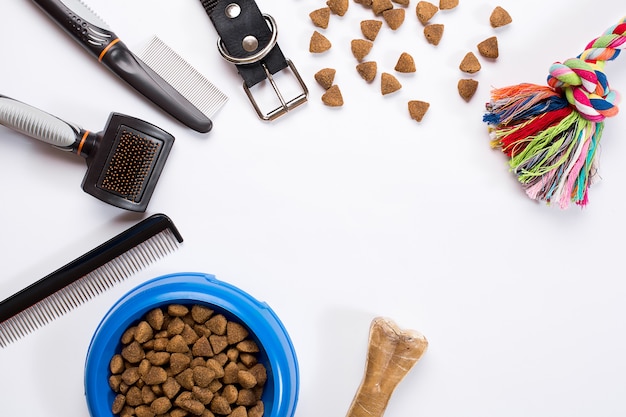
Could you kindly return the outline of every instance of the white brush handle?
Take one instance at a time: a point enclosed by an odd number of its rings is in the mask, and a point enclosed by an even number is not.
[[[65,148],[71,147],[77,139],[77,131],[70,125],[62,120],[43,111],[29,105],[7,97],[0,96],[0,124],[31,137],[54,146]]]

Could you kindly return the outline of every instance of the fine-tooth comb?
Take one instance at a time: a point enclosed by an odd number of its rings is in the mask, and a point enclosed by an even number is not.
[[[184,96],[203,113],[211,118],[221,109],[228,100],[228,96],[219,89],[161,39],[157,36],[153,36],[151,40],[139,55],[140,59]]]
[[[82,0],[33,0],[45,13],[101,63],[136,90],[169,114],[193,130],[203,133],[210,132],[213,124],[210,116],[204,113],[184,95],[131,51],[97,14],[92,11]],[[195,89],[203,89],[205,85],[195,85]],[[187,74],[177,74],[181,79]],[[208,92],[209,95],[214,94],[215,89]],[[218,101],[223,95],[220,91]]]
[[[184,240],[169,217],[163,214],[154,214],[45,277],[0,302],[0,347],[4,348],[10,344],[95,297],[147,266],[177,249]]]

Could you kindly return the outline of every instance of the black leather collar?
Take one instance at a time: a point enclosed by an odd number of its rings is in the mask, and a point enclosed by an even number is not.
[[[276,23],[270,15],[262,14],[254,0],[200,0],[219,36],[218,49],[224,58],[235,65],[239,74],[243,78],[244,88],[260,117],[265,120],[272,120],[301,104],[307,101],[308,90],[290,60],[286,59],[277,42],[277,30]],[[250,88],[265,80],[269,80],[281,102],[279,107],[269,112],[264,112],[259,108],[250,91]],[[272,75],[289,67],[300,83],[303,93],[291,100],[285,101],[276,87]]]

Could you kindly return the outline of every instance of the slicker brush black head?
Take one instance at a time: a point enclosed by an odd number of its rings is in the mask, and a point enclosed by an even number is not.
[[[88,168],[82,184],[84,191],[112,205],[134,211],[145,211],[174,141],[174,137],[161,129],[142,120],[113,112],[104,131],[95,135],[86,134],[85,145],[77,151],[86,157]]]

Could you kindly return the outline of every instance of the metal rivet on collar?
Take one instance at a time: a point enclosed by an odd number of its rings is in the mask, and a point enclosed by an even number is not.
[[[259,51],[247,57],[236,57],[231,55],[227,52],[221,37],[217,41],[218,50],[224,59],[237,65],[247,64],[251,64],[259,62],[269,53],[272,51],[277,42],[278,32],[274,18],[270,15],[264,13],[263,16],[267,22],[270,28],[271,34],[268,44]]]
[[[226,16],[232,19],[233,19],[239,16],[241,12],[241,8],[238,4],[234,3],[231,3],[226,7],[225,12]]]
[[[247,52],[251,52],[255,51],[258,47],[258,39],[251,35],[249,35],[243,38],[242,45],[243,49],[247,51]]]

